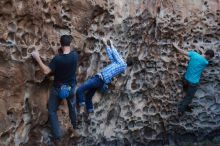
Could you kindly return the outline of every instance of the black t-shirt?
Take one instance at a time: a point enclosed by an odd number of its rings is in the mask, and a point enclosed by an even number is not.
[[[78,59],[78,55],[76,51],[72,51],[68,54],[65,54],[57,55],[53,58],[49,65],[49,67],[52,71],[54,75],[54,86],[66,83],[67,84],[76,84],[76,71]]]

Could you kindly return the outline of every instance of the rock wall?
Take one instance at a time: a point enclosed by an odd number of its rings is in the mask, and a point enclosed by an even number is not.
[[[72,46],[80,53],[80,62],[77,77],[78,85],[86,80],[89,76],[93,75],[109,63],[107,60],[101,39],[109,36],[125,59],[130,58],[134,60],[134,65],[128,69],[111,83],[109,93],[102,95],[97,93],[94,98],[95,111],[90,124],[84,122],[80,123],[81,129],[81,138],[71,138],[68,132],[71,128],[66,103],[62,104],[58,112],[60,123],[64,132],[63,145],[106,145],[117,146],[130,145],[134,146],[187,145],[214,145],[220,141],[219,127],[220,123],[220,16],[220,0],[214,0],[113,0],[34,0],[30,1],[14,0],[0,1],[0,106],[0,145],[35,145],[46,145],[50,144],[47,110],[47,100],[52,79],[44,76],[36,63],[32,59],[30,53],[35,49],[39,50],[44,62],[48,63],[57,52],[59,45],[59,37],[63,34],[70,34],[75,38]],[[177,53],[171,44],[175,41],[179,41],[182,48],[195,50],[201,53],[208,49],[213,49],[216,55],[204,72],[201,79],[201,83],[192,104],[193,110],[180,117],[177,116],[177,104],[183,97],[181,80],[187,65],[187,59]]]

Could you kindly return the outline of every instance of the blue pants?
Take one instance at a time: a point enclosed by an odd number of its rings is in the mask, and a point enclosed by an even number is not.
[[[193,84],[189,83],[184,77],[183,82],[183,89],[185,93],[186,91],[186,95],[179,104],[178,107],[178,111],[181,112],[185,112],[188,108],[189,110],[189,105],[192,101],[197,90],[198,86],[198,84]]]
[[[58,94],[58,88],[52,87],[49,98],[48,104],[49,120],[51,125],[54,138],[57,139],[61,138],[61,130],[60,128],[58,119],[57,112],[61,99],[59,99]],[[74,94],[74,90],[73,89],[72,95],[66,99],[67,101],[69,111],[69,115],[71,122],[72,125],[74,129],[76,128],[77,124],[77,117]]]
[[[77,90],[76,92],[77,100],[76,98],[77,105],[78,103],[81,107],[82,106],[86,105],[87,112],[93,112],[93,107],[92,98],[97,90],[102,88],[104,84],[104,81],[97,75],[96,75],[92,77],[91,78],[81,85],[80,86]]]

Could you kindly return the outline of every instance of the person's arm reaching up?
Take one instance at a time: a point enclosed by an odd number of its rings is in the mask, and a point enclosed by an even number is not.
[[[34,59],[36,60],[44,74],[47,75],[51,72],[51,69],[43,63],[39,55],[39,52],[37,51],[33,51],[31,54]]]
[[[107,45],[107,41],[104,37],[103,41],[105,45],[107,55],[108,55],[110,61],[113,62],[114,62],[114,59],[112,55],[112,50],[108,44]]]
[[[188,52],[184,50],[179,47],[177,42],[176,42],[174,43],[173,44],[174,48],[176,48],[178,52],[179,52],[185,55],[186,56],[188,56]]]
[[[112,50],[112,54],[113,58],[116,63],[119,63],[123,65],[127,65],[125,61],[124,61],[122,57],[118,52],[114,46],[111,40],[110,43]]]

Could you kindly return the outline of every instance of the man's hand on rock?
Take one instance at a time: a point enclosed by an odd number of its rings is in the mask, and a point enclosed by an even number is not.
[[[178,46],[178,42],[174,42],[173,45],[175,48],[180,48]]]
[[[34,59],[37,60],[40,58],[39,52],[36,50],[31,53],[31,54]]]
[[[108,39],[104,38],[102,40],[105,46],[109,46],[107,44],[107,40]]]
[[[184,54],[186,56],[188,56],[188,51],[186,51],[182,49],[178,46],[178,42],[174,42],[173,45],[178,52]]]
[[[114,48],[114,46],[112,40],[109,39],[108,42],[110,47],[113,48]]]
[[[102,39],[102,40],[105,45],[110,47],[113,48],[114,47],[113,44],[112,40],[108,39],[108,40],[105,38]]]

